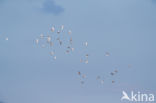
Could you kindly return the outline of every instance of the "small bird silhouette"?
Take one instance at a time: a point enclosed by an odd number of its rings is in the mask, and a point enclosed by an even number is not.
[[[121,100],[125,99],[130,101],[130,99],[125,91],[122,92],[123,95],[121,99]]]

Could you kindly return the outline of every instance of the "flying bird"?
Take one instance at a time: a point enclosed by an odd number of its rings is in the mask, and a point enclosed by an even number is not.
[[[107,52],[106,51],[105,56],[110,56],[110,54],[111,53]]]
[[[52,52],[51,50],[50,55],[52,55],[53,57],[54,53],[53,50]]]
[[[68,32],[69,36],[72,32],[70,29]]]
[[[39,39],[37,39],[35,41],[37,45],[39,43]]]
[[[88,58],[88,56],[90,55],[86,54],[86,58]]]
[[[64,25],[61,26],[61,31],[63,31],[64,27]]]
[[[54,32],[55,30],[54,26],[53,28],[52,26],[51,31]]]
[[[79,70],[78,75],[81,75],[81,72]]]
[[[110,73],[113,77],[114,73],[113,72]]]
[[[74,48],[71,48],[72,51],[74,51]]]
[[[88,60],[86,60],[85,63],[88,64]]]
[[[43,39],[44,37],[43,33],[42,35],[41,33],[40,38]]]
[[[7,36],[5,40],[8,41],[8,37]]]
[[[56,56],[54,56],[55,61],[56,60]]]
[[[47,41],[49,44],[51,42],[51,38],[52,37],[48,36]]]
[[[88,42],[85,42],[85,46],[88,46]]]
[[[60,31],[57,31],[57,34],[60,34]]]
[[[112,83],[116,83],[115,82],[113,79]]]

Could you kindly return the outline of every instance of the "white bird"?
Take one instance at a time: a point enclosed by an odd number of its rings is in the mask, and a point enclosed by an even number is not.
[[[53,57],[54,53],[53,50],[52,52],[51,50],[50,55],[52,55]]]
[[[52,37],[48,36],[47,41],[49,44],[51,42],[51,38]]]
[[[37,39],[35,41],[37,45],[39,43],[39,39]]]
[[[9,41],[8,40],[8,38],[7,36],[5,40]]]
[[[85,63],[88,64],[88,60],[86,60]]]
[[[125,99],[130,101],[130,99],[125,91],[122,92],[123,95],[121,99],[121,100]]]
[[[88,46],[88,42],[85,42],[85,46]]]
[[[58,29],[57,34],[60,34],[60,31]]]
[[[43,39],[44,37],[43,33],[42,35],[41,33],[40,38]]]
[[[55,61],[56,60],[56,56],[54,56]]]
[[[51,31],[54,32],[55,30],[54,26],[53,28],[52,26]]]
[[[74,51],[74,48],[71,48],[72,51]]]
[[[70,29],[68,32],[69,36],[72,32]]]
[[[61,26],[61,31],[63,31],[64,27],[64,25]]]

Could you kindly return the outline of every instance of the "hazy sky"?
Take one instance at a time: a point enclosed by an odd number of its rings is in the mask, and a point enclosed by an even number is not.
[[[156,93],[156,49],[156,5],[155,0],[53,0],[0,0],[0,102],[9,103],[107,103],[121,103],[120,99],[122,95],[122,91],[124,90],[129,93],[133,90],[137,92],[138,91],[145,93]],[[49,49],[45,48],[41,48],[34,43],[35,38],[39,36],[42,33],[47,33],[52,25],[59,26],[63,24],[66,30],[71,29],[72,33],[75,50],[74,53],[68,56],[57,47],[57,59],[54,61],[49,55]],[[83,44],[86,40],[88,43],[88,47],[86,51],[90,54],[88,65],[80,63],[80,58],[84,49]],[[81,86],[77,71],[80,71],[87,75],[84,86]],[[103,76],[105,81],[102,86],[96,79],[97,74]],[[110,72],[114,70],[116,67],[120,73],[113,77],[110,76]],[[106,57],[104,52],[110,52],[110,56]],[[116,81],[114,84],[111,83],[112,79]],[[4,39],[8,37],[8,42]],[[132,67],[128,68],[129,63]]]

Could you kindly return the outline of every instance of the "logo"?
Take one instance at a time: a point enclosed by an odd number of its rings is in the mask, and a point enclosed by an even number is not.
[[[130,101],[134,102],[132,101],[137,102],[153,102],[154,100],[154,94],[149,94],[137,92],[138,93],[134,93],[134,91],[131,91],[131,95],[129,95],[124,91],[122,91],[122,95],[124,96],[121,97],[121,101],[128,100],[126,101]]]

